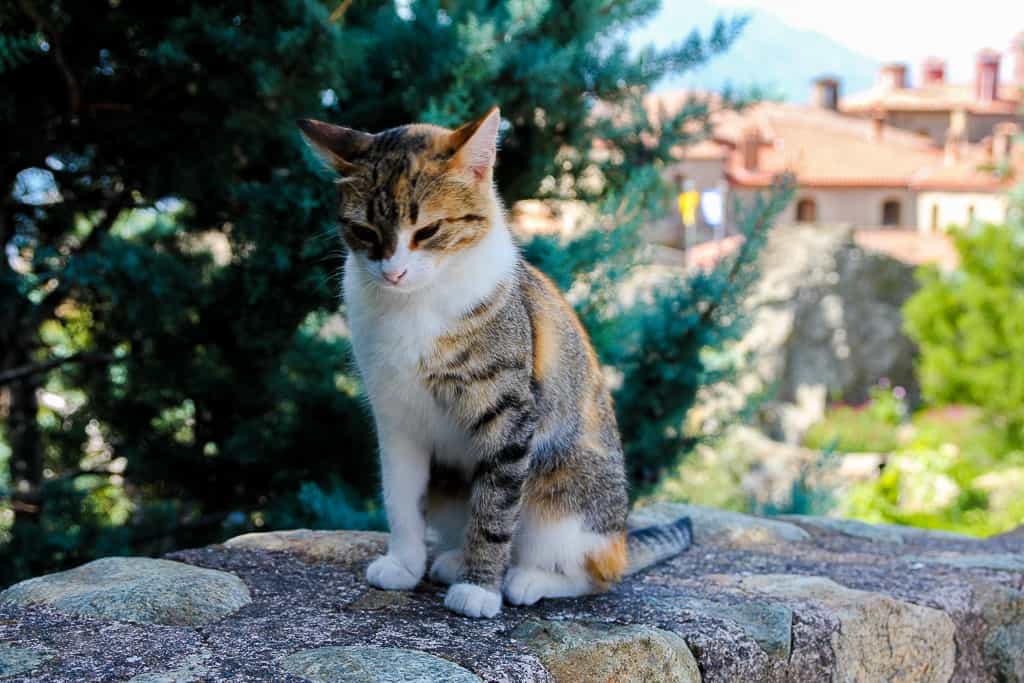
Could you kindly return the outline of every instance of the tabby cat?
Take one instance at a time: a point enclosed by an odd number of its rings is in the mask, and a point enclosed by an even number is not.
[[[493,617],[505,599],[515,605],[530,605],[543,598],[572,597],[607,589],[624,575],[682,551],[690,542],[689,520],[626,533],[628,497],[622,450],[609,391],[584,329],[553,283],[519,256],[492,179],[500,117],[497,108],[454,131],[421,123],[370,134],[313,120],[298,122],[309,144],[338,175],[340,234],[348,248],[342,284],[355,358],[369,396],[379,440],[385,506],[391,532],[387,553],[368,565],[367,582],[382,589],[409,590],[418,584],[427,568],[426,525],[436,529],[440,552],[430,565],[429,578],[449,585],[444,602],[452,611],[472,617]]]

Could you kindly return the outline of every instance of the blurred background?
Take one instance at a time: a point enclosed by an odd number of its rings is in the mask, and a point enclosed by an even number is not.
[[[521,0],[453,1],[291,0],[145,3],[131,0],[19,0],[0,7],[0,586],[106,555],[157,554],[270,528],[386,528],[377,496],[376,439],[351,361],[339,287],[344,255],[333,221],[334,188],[296,134],[295,118],[315,117],[375,132],[416,120],[454,127],[499,103],[503,116],[497,181],[525,255],[564,288],[590,332],[614,391],[634,498],[665,498],[752,512],[818,514],[990,535],[1024,524],[1024,32],[1024,8],[989,0],[956,11],[921,2],[828,6],[794,1]]]

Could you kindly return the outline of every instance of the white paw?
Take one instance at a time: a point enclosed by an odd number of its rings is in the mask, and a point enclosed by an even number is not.
[[[409,590],[416,586],[423,574],[422,564],[418,569],[405,566],[395,555],[387,554],[376,559],[368,567],[366,573],[367,581],[373,586],[386,590]]]
[[[489,618],[494,617],[500,610],[502,599],[500,593],[486,589],[478,585],[467,583],[456,583],[448,589],[445,599],[445,606],[455,612],[469,617],[478,618],[482,617]]]
[[[510,604],[517,605],[532,605],[544,597],[552,578],[547,572],[535,569],[512,567],[508,571],[505,577],[503,591],[505,597]]]
[[[462,550],[457,549],[453,549],[441,553],[434,561],[430,569],[429,575],[431,580],[440,583],[448,585],[454,584],[460,579],[464,567]]]

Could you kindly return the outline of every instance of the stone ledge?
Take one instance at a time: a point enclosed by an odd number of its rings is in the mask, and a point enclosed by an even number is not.
[[[552,600],[530,608],[505,607],[497,620],[472,620],[449,613],[442,606],[443,588],[425,582],[409,593],[384,592],[367,587],[361,575],[367,561],[384,548],[385,535],[366,532],[275,532],[242,536],[220,545],[172,554],[172,561],[132,560],[167,569],[169,581],[182,567],[215,570],[241,583],[252,601],[191,625],[156,625],[113,603],[92,612],[69,610],[55,601],[23,601],[24,585],[0,594],[0,676],[5,681],[132,680],[138,683],[191,680],[274,681],[609,681],[1024,681],[1024,534],[1013,533],[982,541],[952,535],[797,517],[768,519],[689,506],[655,505],[635,512],[632,520],[639,525],[686,512],[693,517],[697,544],[687,553],[624,582],[607,594],[572,600]],[[193,612],[224,596],[185,588],[172,594]],[[98,582],[126,593],[108,559],[99,564]],[[34,592],[67,581],[60,574],[31,580]]]

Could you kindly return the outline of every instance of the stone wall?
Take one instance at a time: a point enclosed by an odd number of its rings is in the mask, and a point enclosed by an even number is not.
[[[607,594],[578,599],[547,601],[530,608],[506,607],[496,620],[473,620],[452,614],[442,607],[443,588],[424,582],[412,592],[383,592],[368,587],[361,576],[367,562],[384,548],[385,535],[371,532],[290,531],[246,535],[216,546],[174,553],[166,560],[107,558],[77,569],[24,582],[0,593],[0,677],[5,681],[405,681],[557,681],[710,681],[1024,681],[1024,531],[982,541],[952,535],[818,518],[762,518],[690,506],[663,504],[635,511],[631,522],[641,525],[689,514],[694,523],[695,545],[689,552],[623,582]]]

